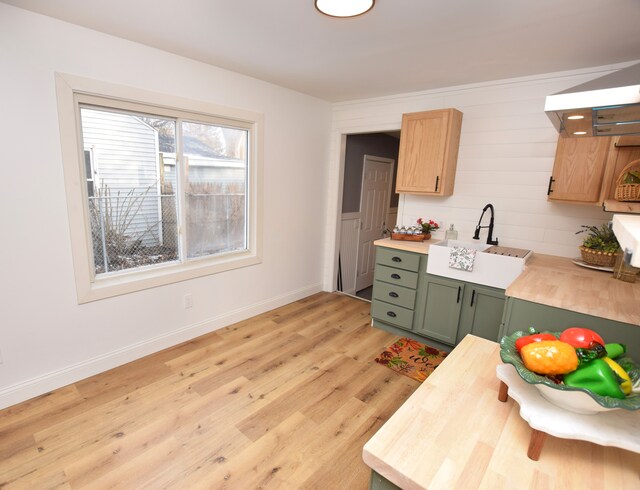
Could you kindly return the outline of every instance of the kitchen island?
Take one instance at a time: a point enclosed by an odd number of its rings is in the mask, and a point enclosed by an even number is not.
[[[362,459],[374,471],[373,488],[434,489],[454,488],[469,489],[525,488],[564,489],[637,489],[640,484],[640,455],[621,449],[600,446],[587,442],[548,437],[539,461],[532,461],[526,455],[532,429],[520,416],[518,404],[509,398],[505,404],[498,400],[499,382],[496,377],[496,367],[500,362],[498,344],[468,334],[435,371],[364,446]]]

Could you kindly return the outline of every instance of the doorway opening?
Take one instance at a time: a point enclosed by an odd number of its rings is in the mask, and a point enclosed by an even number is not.
[[[389,235],[384,233],[395,226],[398,210],[398,196],[395,192],[395,187],[400,131],[347,135],[345,145],[339,249],[338,254],[339,259],[337,289],[347,294],[371,301],[375,260],[374,241]]]

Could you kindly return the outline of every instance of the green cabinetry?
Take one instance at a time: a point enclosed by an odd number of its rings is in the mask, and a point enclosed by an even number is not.
[[[615,342],[624,343],[627,347],[627,352],[633,359],[640,359],[640,325],[624,323],[550,306],[544,305],[511,297],[507,299],[500,336],[507,335],[519,330],[526,331],[530,326],[539,330],[560,331],[573,326],[577,326],[591,329],[599,333],[606,342]]]
[[[506,300],[504,290],[475,284],[467,283],[464,296],[459,328],[457,337],[458,343],[465,335],[470,334],[497,342],[500,338],[500,329]]]
[[[394,329],[400,329],[409,331],[413,330],[415,313],[416,295],[420,271],[426,270],[427,256],[420,254],[381,247],[377,247],[371,310],[371,315],[374,321],[374,325],[384,327],[394,333],[399,333]]]
[[[433,275],[426,273],[428,255],[382,247],[376,248],[376,263],[371,307],[372,325],[398,335],[408,335],[426,341],[435,347],[448,350],[469,333],[494,341],[498,341],[505,300],[504,291],[497,289]]]
[[[424,315],[421,325],[416,328],[416,332],[429,338],[433,338],[450,345],[454,345],[469,333],[489,340],[498,341],[505,300],[504,291],[499,289],[441,277],[425,273],[424,301],[426,306]]]
[[[462,300],[465,284],[459,281],[426,274],[427,279],[422,292],[425,299],[425,312],[423,320],[416,330],[426,337],[435,339],[450,345],[455,345],[462,306]]]
[[[401,488],[388,480],[373,470],[371,472],[371,477],[369,486],[369,490],[401,490]]]

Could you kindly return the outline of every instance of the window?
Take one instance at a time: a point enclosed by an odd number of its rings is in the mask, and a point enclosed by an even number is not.
[[[261,116],[183,99],[100,83],[67,75],[57,75],[57,85],[62,144],[78,300],[84,302],[253,264],[260,262],[260,146]]]

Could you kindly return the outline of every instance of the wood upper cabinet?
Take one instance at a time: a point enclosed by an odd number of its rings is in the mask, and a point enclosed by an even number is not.
[[[396,192],[442,196],[447,196],[453,194],[462,119],[462,113],[455,109],[446,109],[423,112],[403,114],[397,174]]]
[[[620,136],[613,139],[613,146],[609,153],[606,169],[605,168],[601,197],[605,210],[614,212],[635,213],[640,213],[640,202],[619,202],[615,200],[618,177],[622,174],[625,167],[633,161],[640,159],[640,136]]]
[[[598,203],[600,199],[605,167],[612,142],[612,137],[586,137],[582,138],[559,136],[553,171],[549,184],[548,193],[548,200],[568,201],[588,203]]]

